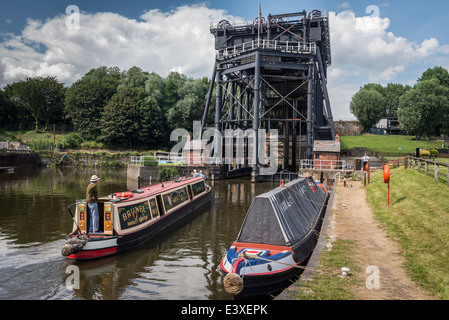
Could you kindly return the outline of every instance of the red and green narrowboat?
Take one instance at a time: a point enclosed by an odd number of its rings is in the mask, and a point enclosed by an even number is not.
[[[71,233],[67,235],[65,243],[61,250],[62,255],[75,260],[87,260],[100,258],[113,255],[133,248],[152,238],[168,227],[186,218],[194,212],[210,202],[211,188],[206,184],[203,178],[182,178],[125,192],[121,192],[98,199],[98,207],[100,219],[100,231],[96,233],[88,233],[89,214],[87,203],[83,199],[67,207],[74,220],[73,229]],[[74,206],[76,208],[75,213],[71,213]]]

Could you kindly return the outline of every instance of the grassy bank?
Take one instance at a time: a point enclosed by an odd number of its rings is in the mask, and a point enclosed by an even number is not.
[[[430,149],[433,148],[441,148],[443,142],[438,141],[414,140],[414,136],[402,136],[380,135],[374,135],[364,134],[366,135],[352,136],[341,136],[341,150],[348,150],[363,147],[368,149],[374,153],[378,152],[382,154],[406,154],[415,152],[416,148]]]
[[[449,299],[449,236],[449,190],[444,184],[435,182],[432,178],[411,169],[406,170],[402,168],[392,169],[390,187],[390,208],[386,207],[387,187],[382,181],[382,172],[373,174],[371,182],[375,182],[367,186],[367,200],[373,209],[375,216],[385,227],[392,238],[396,239],[403,249],[406,260],[406,269],[413,280],[434,295],[442,299]]]
[[[449,299],[449,232],[449,189],[442,182],[436,182],[430,177],[411,169],[406,170],[402,167],[391,169],[390,194],[390,208],[387,207],[387,185],[383,183],[382,172],[372,173],[371,184],[366,187],[367,195],[367,200],[382,228],[386,229],[389,236],[399,244],[406,260],[405,269],[411,279],[426,290],[437,299]],[[351,289],[366,285],[355,277],[342,278],[338,277],[341,266],[346,266],[355,273],[359,272],[354,255],[354,250],[358,245],[357,241],[353,241],[337,239],[332,245],[332,251],[324,250],[320,255],[320,260],[312,281],[304,281],[295,297],[299,300],[347,300],[358,299]]]
[[[299,300],[352,300],[357,299],[351,291],[351,286],[359,286],[361,285],[355,277],[348,277],[344,278],[340,277],[341,273],[340,266],[346,266],[353,272],[360,271],[351,258],[353,251],[357,244],[355,241],[345,240],[339,239],[332,243],[332,251],[324,250],[320,255],[320,260],[317,269],[313,276],[313,281],[304,281],[301,287],[294,297]]]

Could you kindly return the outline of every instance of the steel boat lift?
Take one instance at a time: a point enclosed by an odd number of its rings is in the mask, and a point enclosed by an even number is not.
[[[258,130],[278,129],[280,169],[297,172],[297,166],[301,159],[312,159],[314,140],[335,140],[335,131],[327,85],[327,69],[331,64],[331,54],[328,16],[317,9],[308,14],[304,11],[295,13],[273,15],[269,14],[267,18],[260,17],[251,22],[236,24],[225,20],[211,24],[210,31],[214,35],[216,55],[211,84],[208,95],[202,122],[202,133],[205,127],[215,89],[215,129],[224,135],[226,129],[254,129],[254,148],[245,148],[244,154],[245,162],[236,164],[236,168],[252,167],[252,177],[257,179],[261,164],[256,160],[259,153]],[[248,145],[248,137],[245,137],[245,145]]]

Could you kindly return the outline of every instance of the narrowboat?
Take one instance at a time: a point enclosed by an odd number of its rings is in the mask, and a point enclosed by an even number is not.
[[[74,220],[73,229],[71,233],[67,235],[65,243],[61,250],[61,254],[75,260],[87,260],[100,258],[116,254],[133,248],[153,237],[171,225],[185,218],[196,210],[210,202],[211,194],[211,189],[202,178],[187,177],[178,179],[125,192],[121,192],[98,198],[99,221],[100,229],[98,233],[88,233],[89,214],[87,203],[83,199],[67,207]],[[76,207],[75,214],[72,213],[73,207]]]
[[[301,273],[317,243],[329,196],[323,189],[316,186],[312,189],[307,178],[299,178],[293,181],[254,198],[245,218],[236,240],[231,246],[221,262],[221,268],[224,275],[224,286],[227,292],[232,294],[236,300],[238,299],[269,298],[279,293],[296,277]]]
[[[317,187],[318,187],[322,189],[326,194],[327,192],[327,190],[325,186],[322,182],[314,180],[313,177],[310,176],[308,177],[309,185],[314,193]]]

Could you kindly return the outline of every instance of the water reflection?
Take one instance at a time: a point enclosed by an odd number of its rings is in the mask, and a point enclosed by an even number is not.
[[[253,184],[249,181],[209,181],[213,191],[211,204],[199,211],[191,218],[167,230],[156,239],[126,253],[97,261],[73,262],[61,256],[60,251],[65,234],[71,230],[72,221],[66,207],[76,199],[84,197],[86,187],[92,174],[97,174],[101,178],[98,188],[101,195],[127,190],[126,170],[65,169],[61,170],[26,168],[18,170],[12,174],[0,174],[0,279],[0,299],[231,299],[222,286],[222,277],[219,266],[222,258],[240,230],[241,225],[253,197],[277,186],[270,183]],[[65,282],[69,275],[66,271],[69,265],[76,265],[80,272],[80,288],[75,290],[66,289]]]

